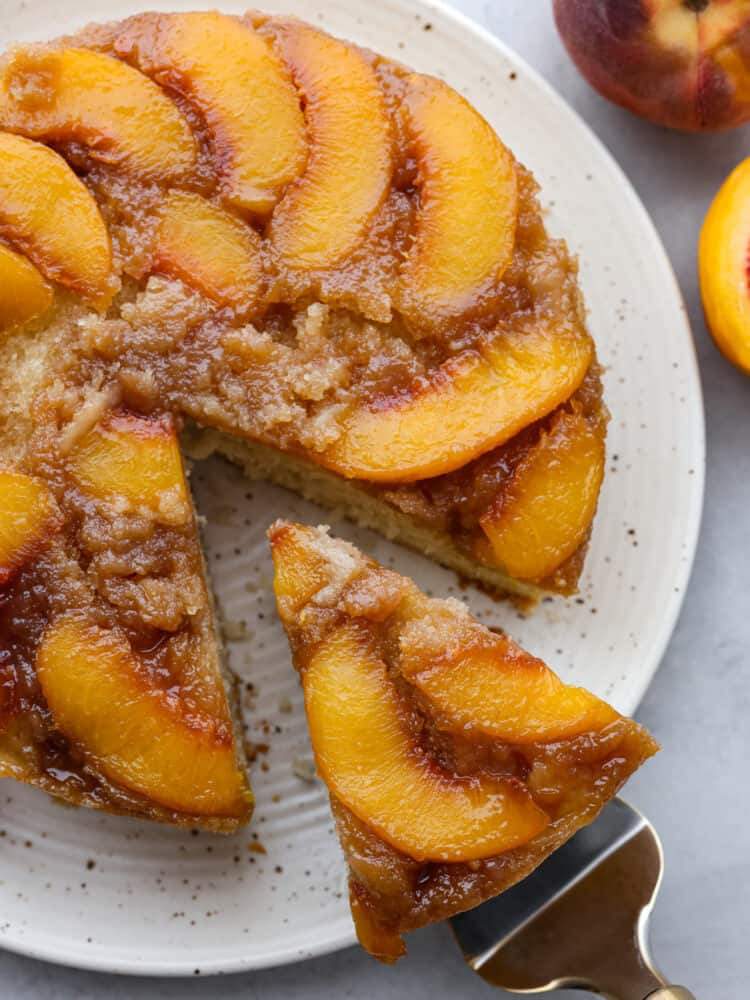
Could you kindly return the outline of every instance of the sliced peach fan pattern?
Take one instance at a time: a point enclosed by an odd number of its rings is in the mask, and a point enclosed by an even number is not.
[[[17,47],[0,59],[0,352],[10,388],[0,403],[0,587],[0,670],[7,698],[0,735],[0,770],[77,804],[227,832],[248,820],[252,807],[220,656],[179,436],[184,429],[257,452],[283,485],[314,483],[319,496],[493,587],[530,595],[575,589],[601,483],[606,419],[593,343],[585,327],[574,260],[544,229],[533,180],[476,110],[448,86],[292,19],[210,13],[144,14],[49,44]],[[550,816],[512,776],[466,778],[416,753],[377,647],[361,657],[359,631],[337,632],[311,671],[306,695],[328,781],[355,816],[375,823],[385,843],[423,861],[462,863],[514,850],[546,829]],[[521,733],[523,691],[504,678],[514,716],[485,718],[486,733],[516,739],[571,738],[601,717],[584,695],[561,696],[543,670],[537,678],[538,719]],[[417,670],[409,683],[453,725],[476,712],[471,696],[452,693],[446,676]],[[379,799],[392,759],[399,762],[400,790],[452,820],[415,829]],[[357,762],[343,761],[336,732],[361,728],[363,756],[380,765],[378,781],[366,782]],[[349,660],[351,691],[332,730],[329,712]]]

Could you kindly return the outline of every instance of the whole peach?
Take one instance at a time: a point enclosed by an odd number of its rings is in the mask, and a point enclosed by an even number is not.
[[[562,39],[583,77],[606,98],[653,122],[674,128],[692,131],[728,129],[750,120],[750,0],[554,0],[555,19]]]

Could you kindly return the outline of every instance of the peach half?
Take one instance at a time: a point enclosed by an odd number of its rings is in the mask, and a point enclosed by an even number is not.
[[[392,167],[390,127],[383,97],[374,69],[356,49],[297,21],[274,22],[270,33],[304,100],[311,154],[301,178],[291,186],[273,214],[269,231],[275,252],[283,266],[303,272],[335,266],[360,243],[388,191]]]
[[[108,779],[171,810],[192,815],[239,818],[249,815],[253,803],[245,777],[237,761],[231,733],[226,723],[183,713],[177,698],[156,685],[139,662],[123,634],[94,625],[80,616],[68,616],[55,622],[45,631],[36,660],[37,676],[55,725]]]
[[[586,732],[597,732],[618,719],[619,715],[604,702],[582,688],[565,685],[542,661],[528,654],[508,637],[495,635],[488,641],[462,644],[460,651],[454,648],[447,656],[425,662],[424,656],[403,646],[399,665],[404,676],[424,694],[437,712],[445,728],[468,735],[475,734],[513,744],[548,743],[571,738]]]
[[[170,420],[138,416],[124,411],[118,411],[109,414],[75,443],[68,457],[70,473],[84,492],[125,512],[147,510],[166,523],[183,524],[190,519],[189,497],[176,433]]]
[[[45,313],[52,303],[53,295],[52,290],[39,270],[24,257],[0,243],[0,332],[24,323]]]
[[[49,539],[61,526],[61,516],[52,494],[40,480],[13,470],[1,469],[0,474],[0,586],[5,585],[24,564],[47,543]]]
[[[523,458],[514,472],[509,486],[480,521],[482,529],[490,541],[495,558],[508,573],[518,579],[545,579],[578,549],[586,537],[595,513],[604,472],[605,450],[603,435],[591,426],[580,413],[564,411],[557,415],[549,428]]]
[[[404,395],[357,409],[350,416],[340,438],[318,461],[348,477],[377,481],[413,481],[449,472],[510,439],[527,425],[551,412],[578,388],[594,356],[590,338],[578,330],[537,328],[500,332],[480,351],[469,351],[445,363],[429,381],[417,383]]]
[[[136,70],[112,57],[83,49],[67,48],[28,47],[14,50],[0,67],[0,127],[44,142],[81,145],[92,160],[114,165],[149,179],[175,180],[188,174],[196,164],[197,148],[188,124],[171,100],[151,81]]]
[[[298,96],[285,67],[265,38],[240,21],[215,12],[141,15],[130,20],[116,36],[114,51],[170,90],[179,94],[199,112],[208,130],[215,169],[220,179],[221,194],[230,204],[257,217],[266,219],[286,186],[303,172],[307,155],[305,126]]]
[[[112,255],[109,235],[94,198],[61,156],[41,144],[13,134],[0,132],[0,234],[31,260],[44,276],[74,290],[99,305],[106,305],[113,294]]]
[[[413,328],[439,326],[465,311],[496,285],[512,258],[518,211],[518,189],[514,158],[485,120],[459,94],[437,79],[417,74],[410,75],[404,105],[408,139],[419,170],[416,183],[419,195],[413,244],[402,268],[399,298],[400,308]]]
[[[372,652],[366,634],[353,624],[343,625],[320,644],[302,677],[309,725],[318,770],[334,796],[391,845],[418,861],[462,862],[491,857],[528,842],[548,826],[549,819],[522,785],[500,779],[455,777],[446,772],[420,749],[407,730],[399,700],[384,663]]]
[[[257,303],[261,292],[262,274],[260,256],[260,241],[257,233],[224,210],[195,194],[173,191],[164,203],[152,253],[151,271],[176,277],[198,289],[221,306],[227,306],[240,313],[246,313]]]
[[[704,221],[699,244],[699,268],[701,292],[707,323],[717,346],[732,363],[745,373],[750,374],[750,157],[733,171],[716,196]]]

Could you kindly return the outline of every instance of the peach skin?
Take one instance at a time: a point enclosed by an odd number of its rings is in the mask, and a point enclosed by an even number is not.
[[[699,244],[699,270],[701,290],[707,324],[718,347],[727,358],[743,372],[750,374],[750,157],[733,171],[716,196],[704,221]]]
[[[555,0],[554,9],[560,35],[578,69],[588,82],[606,98],[655,123],[690,131],[726,129],[750,120],[750,3],[740,0]]]

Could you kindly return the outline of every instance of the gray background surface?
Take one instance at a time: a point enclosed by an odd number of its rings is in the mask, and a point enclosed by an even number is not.
[[[656,222],[676,270],[691,315],[705,391],[708,441],[707,494],[702,534],[691,585],[670,649],[638,713],[665,748],[628,786],[628,798],[652,819],[664,840],[668,867],[651,928],[655,955],[674,980],[691,987],[699,1000],[746,1000],[750,995],[747,974],[747,943],[750,926],[750,836],[748,820],[748,720],[750,716],[750,567],[750,379],[733,370],[715,350],[702,321],[694,253],[701,220],[714,192],[731,168],[750,152],[750,127],[715,136],[684,136],[655,128],[602,101],[579,77],[557,39],[548,0],[464,0],[455,5],[491,29],[543,73],[589,123],[623,166]],[[500,995],[471,975],[459,959],[447,929],[438,926],[411,936],[409,956],[394,969],[379,966],[356,949],[273,971],[206,980],[134,980],[62,969],[0,951],[0,998],[130,1000],[231,998],[285,1000],[349,997],[431,999],[446,997],[487,998]]]

